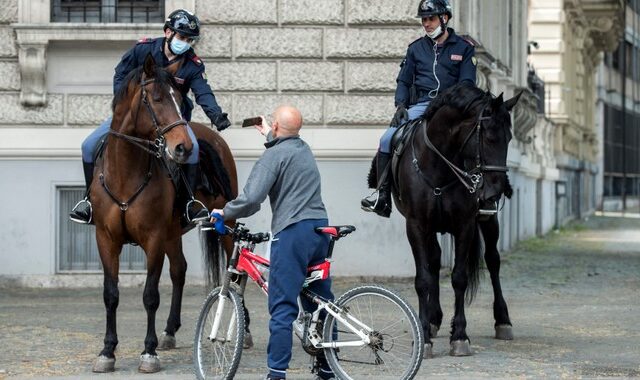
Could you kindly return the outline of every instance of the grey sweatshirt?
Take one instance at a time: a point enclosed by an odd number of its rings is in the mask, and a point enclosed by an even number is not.
[[[321,198],[321,185],[320,174],[310,148],[299,136],[272,139],[265,144],[267,149],[253,167],[242,193],[234,200],[226,204],[223,211],[225,219],[236,219],[250,216],[260,210],[261,203],[269,196],[273,216],[271,228],[273,234],[277,234],[291,224],[308,219],[320,219],[327,218],[326,210]]]

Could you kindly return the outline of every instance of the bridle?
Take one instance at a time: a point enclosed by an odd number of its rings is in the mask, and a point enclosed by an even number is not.
[[[142,149],[156,158],[161,160],[166,167],[167,164],[164,159],[164,155],[166,144],[165,134],[174,128],[181,125],[188,125],[188,122],[182,118],[163,127],[159,125],[157,116],[147,98],[146,86],[151,83],[155,82],[156,78],[144,80],[141,78],[140,82],[141,90],[141,97],[135,117],[134,122],[134,127],[137,123],[141,104],[144,104],[151,116],[156,133],[156,137],[154,141],[127,135],[110,129],[108,133],[126,141]],[[150,181],[152,174],[151,166],[153,160],[149,160],[149,165],[142,184],[137,189],[131,197],[126,201],[120,201],[109,188],[106,183],[104,173],[100,173],[99,178],[101,184],[110,197],[120,208],[123,213],[128,209],[130,204],[138,197]],[[170,87],[170,93],[179,115],[181,115],[180,111],[174,96],[173,88]]]
[[[154,141],[127,135],[110,129],[108,133],[123,139],[137,146],[157,158],[161,158],[166,146],[166,139],[164,135],[174,128],[181,125],[188,125],[188,122],[182,118],[163,127],[159,125],[158,119],[156,114],[148,100],[146,88],[147,85],[156,82],[155,78],[144,80],[141,78],[140,82],[141,90],[140,102],[139,103],[135,118],[134,125],[136,125],[141,104],[144,104],[150,114],[156,133],[156,137]],[[174,96],[173,88],[170,88],[171,97],[179,111]]]
[[[483,151],[482,136],[484,127],[483,122],[491,120],[491,116],[485,116],[484,113],[490,102],[486,102],[476,120],[475,125],[468,134],[460,148],[451,160],[447,159],[435,146],[429,138],[427,132],[429,124],[426,120],[423,130],[423,138],[427,147],[433,151],[443,160],[456,176],[459,181],[470,193],[474,194],[482,186],[483,180],[483,174],[486,172],[508,172],[508,166],[488,165],[484,164],[483,159]],[[469,142],[475,135],[477,144],[474,167],[470,170],[463,170],[452,162],[464,149]],[[413,165],[425,180],[433,189],[435,195],[441,195],[443,189],[450,186],[455,182],[449,184],[443,187],[434,187],[427,179],[420,169],[415,154],[415,148],[413,148]]]

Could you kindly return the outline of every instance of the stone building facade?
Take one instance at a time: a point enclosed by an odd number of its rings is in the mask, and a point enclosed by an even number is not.
[[[602,195],[597,177],[602,173],[600,156],[601,152],[599,135],[603,127],[600,117],[602,109],[596,107],[596,73],[604,52],[616,49],[624,25],[622,14],[624,0],[529,0],[530,9],[529,26],[529,39],[537,43],[539,49],[533,49],[529,60],[545,83],[547,94],[547,115],[555,124],[555,158],[560,172],[558,190],[560,206],[556,212],[559,221],[586,215],[594,210],[599,203]]]
[[[396,211],[388,221],[360,211],[359,200],[366,192],[366,175],[379,138],[394,112],[393,99],[396,75],[408,44],[423,34],[416,14],[418,0],[165,0],[164,13],[180,7],[195,9],[203,23],[203,37],[195,49],[206,64],[209,81],[223,109],[230,114],[234,126],[223,133],[237,159],[241,186],[263,148],[256,132],[238,128],[242,118],[269,113],[277,104],[290,103],[300,108],[306,121],[302,136],[311,146],[318,160],[323,180],[323,196],[333,223],[357,225],[359,231],[339,245],[337,275],[413,276],[414,268],[402,219]],[[0,0],[0,151],[0,174],[13,180],[0,183],[0,195],[14,200],[0,215],[0,222],[7,227],[1,240],[8,242],[2,256],[4,278],[29,278],[43,284],[76,284],[82,276],[64,276],[69,273],[99,273],[95,258],[82,256],[89,232],[84,226],[68,226],[66,208],[83,187],[79,146],[84,137],[109,114],[113,68],[122,54],[140,37],[161,35],[161,23],[51,23],[53,0]],[[454,3],[453,27],[478,41],[478,86],[509,98],[522,90],[525,94],[514,112],[514,138],[508,158],[515,195],[500,212],[502,227],[501,248],[507,249],[520,239],[549,231],[556,223],[556,181],[561,178],[552,143],[565,146],[554,125],[538,111],[538,100],[528,84],[527,52],[529,15],[536,1],[486,0],[459,0]],[[191,276],[200,276],[200,252],[195,235],[186,239],[185,250]],[[247,220],[255,229],[268,228],[268,211]],[[193,120],[207,122],[205,115],[198,108]],[[100,284],[99,276],[85,275],[89,282]],[[79,266],[65,266],[79,260]],[[128,268],[136,274],[137,265]]]

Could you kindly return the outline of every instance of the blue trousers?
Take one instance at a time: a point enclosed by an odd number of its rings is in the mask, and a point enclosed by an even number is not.
[[[287,369],[292,355],[292,324],[298,314],[298,308],[297,299],[306,277],[308,266],[322,263],[328,254],[329,239],[328,235],[316,233],[313,228],[328,225],[328,221],[324,219],[310,219],[294,223],[275,235],[278,240],[273,241],[271,247],[268,302],[269,312],[271,317],[269,323],[270,336],[267,349],[267,360],[270,373],[272,377],[285,378]],[[310,283],[309,289],[315,293],[327,299],[333,300],[333,295],[331,291],[331,278]],[[303,298],[302,302],[305,310],[311,312],[317,308],[315,304]]]
[[[93,163],[99,141],[103,139],[108,134],[112,121],[112,117],[110,116],[102,122],[99,127],[92,132],[83,142],[81,146],[82,156],[83,161],[89,163]],[[191,128],[187,124],[187,130],[193,145],[193,150],[186,162],[188,164],[194,164],[198,163],[199,155],[199,146],[196,138]]]
[[[390,154],[391,152],[391,142],[393,135],[397,130],[397,127],[389,127],[382,136],[380,140],[380,144],[379,149],[380,152]],[[424,101],[416,104],[412,106],[407,110],[409,117],[407,121],[411,121],[420,117],[425,113],[431,101]]]

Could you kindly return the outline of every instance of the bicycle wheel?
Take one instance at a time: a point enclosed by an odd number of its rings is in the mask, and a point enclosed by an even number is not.
[[[377,285],[369,285],[354,288],[348,291],[334,302],[344,311],[343,316],[350,315],[373,330],[369,335],[371,342],[365,346],[352,347],[324,348],[325,355],[330,366],[339,379],[381,378],[400,379],[406,380],[414,378],[422,361],[424,346],[424,340],[418,317],[410,305],[393,291]],[[327,314],[324,325],[323,342],[351,342],[361,340],[358,336],[344,324],[334,318],[331,314]],[[349,322],[355,326],[354,322]]]
[[[217,334],[218,338],[213,341],[209,339],[218,305],[220,301],[219,295],[222,288],[218,287],[211,291],[204,302],[196,326],[193,355],[196,378],[201,379],[233,379],[241,358],[244,338],[244,313],[241,298],[233,289],[229,289],[229,297],[225,299],[225,303],[221,315],[219,328]]]

